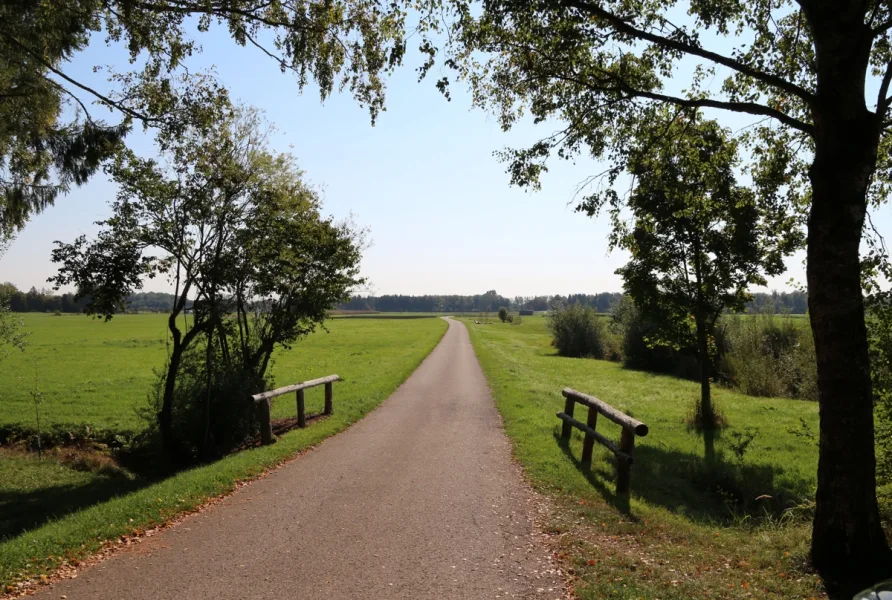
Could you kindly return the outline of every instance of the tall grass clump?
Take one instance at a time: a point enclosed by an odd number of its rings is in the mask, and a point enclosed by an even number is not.
[[[563,356],[603,359],[608,356],[607,328],[604,320],[600,319],[593,308],[576,304],[555,307],[548,318],[548,325],[553,337],[552,345],[557,348],[559,354]]]
[[[727,316],[722,319],[716,333],[717,358],[717,378],[751,396],[786,397],[813,400],[818,400],[816,360],[811,328],[788,315],[780,316],[768,313],[746,316]]]

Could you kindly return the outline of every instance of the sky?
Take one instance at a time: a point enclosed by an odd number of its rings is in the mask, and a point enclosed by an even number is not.
[[[308,180],[323,191],[324,211],[340,219],[352,215],[358,224],[369,228],[372,244],[362,260],[362,274],[369,279],[368,294],[475,294],[494,289],[506,297],[620,291],[623,283],[614,271],[626,262],[626,254],[608,251],[608,218],[592,219],[574,211],[574,196],[580,181],[604,168],[586,157],[572,162],[552,160],[539,192],[511,187],[504,166],[492,153],[508,146],[522,146],[554,132],[558,125],[523,122],[506,135],[493,116],[472,108],[467,94],[456,86],[450,103],[433,87],[438,74],[419,83],[414,70],[421,58],[412,55],[388,82],[387,108],[372,127],[368,113],[348,94],[334,94],[322,104],[312,84],[301,95],[294,80],[256,49],[235,46],[221,30],[199,37],[204,52],[189,63],[190,69],[214,68],[234,99],[261,108],[278,130],[272,141],[275,149],[294,153]],[[49,287],[45,280],[56,272],[49,256],[55,240],[70,242],[80,234],[93,235],[97,229],[93,222],[108,217],[116,187],[100,174],[31,221],[0,260],[0,281],[10,281],[21,289]],[[120,48],[107,48],[100,38],[66,67],[67,72],[102,88],[102,75],[91,72],[93,64],[124,64],[125,54]],[[790,257],[786,273],[769,281],[768,289],[789,290],[788,280],[804,284],[803,255]],[[152,153],[150,137],[137,131],[128,141],[141,154]],[[172,287],[165,279],[146,282],[145,291],[170,291]],[[876,219],[881,230],[892,223],[888,207]]]

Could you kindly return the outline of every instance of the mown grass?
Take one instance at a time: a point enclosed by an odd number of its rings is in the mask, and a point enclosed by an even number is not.
[[[199,506],[209,498],[231,491],[239,481],[247,480],[357,421],[390,395],[404,381],[433,348],[447,328],[441,319],[381,320],[346,319],[329,322],[330,333],[319,332],[277,356],[275,371],[280,385],[335,371],[346,380],[334,385],[334,416],[313,422],[306,429],[287,432],[274,445],[245,450],[208,465],[189,470],[154,483],[125,476],[76,471],[49,458],[39,463],[36,457],[3,453],[0,457],[0,511],[7,536],[0,535],[0,591],[24,579],[46,574],[65,562],[74,563],[102,547],[107,541],[138,532]],[[77,407],[45,395],[44,410],[70,420],[91,418],[103,423],[126,422],[127,414],[145,395],[145,389],[113,372],[106,380],[117,385],[117,394],[94,394],[81,401],[99,405],[80,413]],[[73,330],[47,340],[35,334],[28,350],[32,354],[60,352],[62,338],[69,347],[77,345]],[[151,339],[150,317],[137,316],[119,321],[127,339]],[[135,377],[151,383],[151,364],[135,363],[121,351],[100,359],[120,370],[129,364],[137,364]],[[92,335],[84,335],[82,344],[87,347],[115,346],[108,329]],[[31,331],[52,334],[52,325],[68,319],[47,317],[49,323],[32,320]],[[89,365],[73,358],[56,365],[70,376]],[[277,415],[290,416],[294,409],[293,398],[283,397],[274,410]],[[52,368],[43,368],[44,377],[62,389],[66,375],[57,375]],[[309,412],[321,410],[321,392],[307,396]],[[137,343],[135,352],[151,357],[152,353]],[[12,404],[26,417],[29,409]],[[103,323],[86,321],[92,327],[103,328]],[[98,369],[81,376],[99,377]],[[4,398],[4,420],[8,403]],[[17,405],[27,403],[20,396]],[[97,348],[93,356],[103,356]]]
[[[27,351],[13,353],[4,361],[0,375],[0,424],[21,423],[30,426],[37,423],[32,392],[40,392],[40,417],[44,426],[55,424],[87,424],[108,429],[137,430],[143,426],[137,415],[137,409],[146,405],[146,394],[156,378],[154,371],[163,367],[167,356],[166,316],[158,314],[119,315],[107,323],[79,315],[56,316],[40,313],[24,313],[25,330],[29,332]],[[371,318],[357,319],[335,318],[326,323],[329,333],[320,330],[295,344],[291,350],[280,350],[274,356],[273,374],[279,386],[337,372],[351,382],[340,386],[357,385],[375,375],[376,368],[387,369],[403,360],[403,348],[417,336],[441,327],[438,319],[388,320]],[[274,416],[291,415],[283,399],[276,407]]]
[[[465,319],[515,452],[534,486],[557,501],[550,527],[561,534],[561,554],[576,575],[575,592],[582,598],[614,599],[769,598],[823,598],[819,579],[805,568],[809,529],[809,502],[816,482],[818,405],[798,400],[750,397],[716,387],[713,398],[730,423],[717,439],[715,463],[705,463],[703,438],[686,426],[687,416],[699,390],[697,383],[625,369],[612,362],[556,357],[543,317],[525,317],[521,325],[476,325]],[[557,412],[563,409],[562,387],[572,387],[598,397],[650,425],[650,435],[637,441],[630,503],[614,497],[614,466],[606,450],[599,447],[590,471],[580,464],[582,437],[577,431],[569,444],[560,443]],[[756,436],[740,458],[733,448],[747,430]],[[597,429],[612,438],[619,437],[619,427],[601,418]],[[585,410],[576,408],[584,421]]]

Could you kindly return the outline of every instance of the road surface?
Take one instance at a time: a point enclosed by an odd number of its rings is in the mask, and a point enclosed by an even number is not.
[[[407,599],[560,598],[562,586],[530,519],[537,505],[510,456],[510,448],[463,323],[449,320],[449,329],[438,346],[395,393],[364,420],[260,480],[243,487],[218,504],[79,573],[78,577],[44,588],[37,597],[74,600],[296,599]]]

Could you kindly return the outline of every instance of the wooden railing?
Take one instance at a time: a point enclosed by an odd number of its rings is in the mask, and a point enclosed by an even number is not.
[[[594,397],[566,387],[561,393],[566,399],[564,411],[556,414],[563,422],[561,438],[569,440],[574,426],[585,434],[581,461],[590,465],[595,440],[606,447],[617,457],[617,471],[616,494],[628,496],[630,489],[631,466],[633,462],[635,436],[647,436],[648,426]],[[596,431],[597,419],[599,413],[623,428],[619,445]],[[586,424],[574,418],[574,408],[577,403],[589,408]]]
[[[261,444],[266,445],[271,444],[275,441],[272,434],[271,411],[270,400],[275,397],[296,391],[297,417],[298,428],[304,428],[306,424],[305,401],[304,390],[325,384],[325,394],[324,415],[331,415],[333,411],[333,383],[342,379],[336,374],[283,387],[251,396],[252,401],[260,406],[260,422]]]

